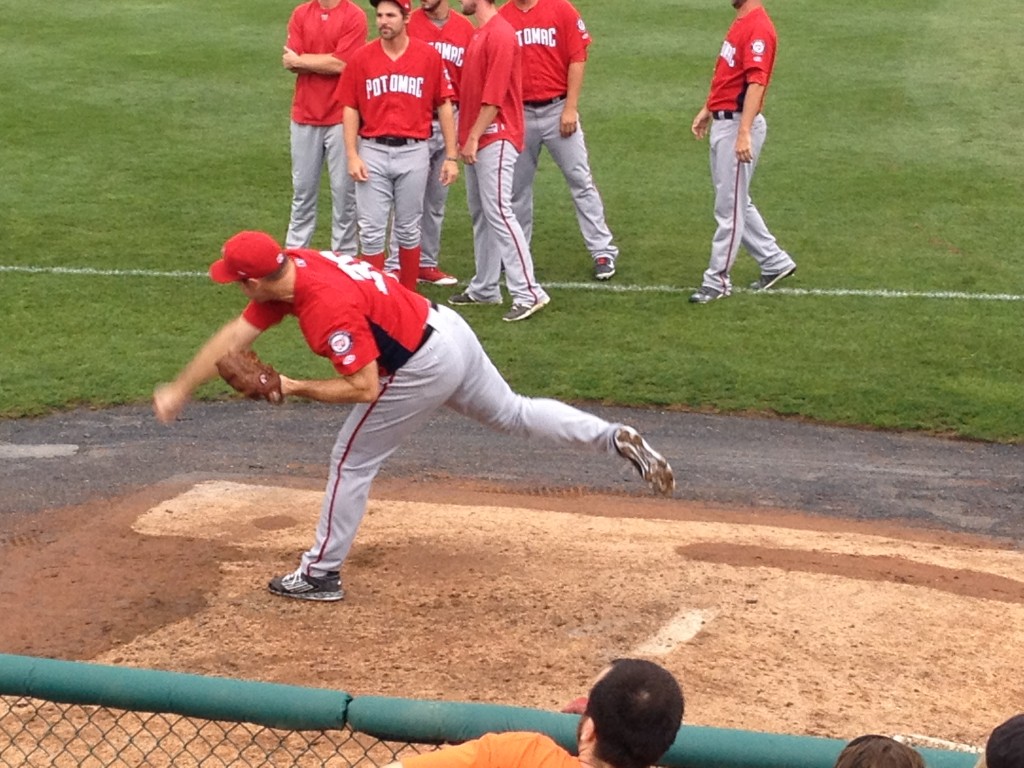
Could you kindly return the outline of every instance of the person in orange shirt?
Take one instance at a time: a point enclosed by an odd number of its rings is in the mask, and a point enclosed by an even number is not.
[[[656,763],[674,742],[682,720],[684,704],[681,688],[671,673],[653,662],[637,659],[618,659],[603,670],[590,691],[577,730],[578,756],[573,756],[545,734],[521,732],[492,733],[459,745],[403,759],[387,768],[646,768]]]

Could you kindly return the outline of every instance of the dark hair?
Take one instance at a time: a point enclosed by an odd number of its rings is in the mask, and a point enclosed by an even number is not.
[[[590,717],[593,722],[596,738],[595,753],[597,758],[617,768],[646,768],[661,758],[674,741],[682,720],[684,705],[683,694],[677,681],[667,670],[652,662],[636,659],[619,659],[612,662],[611,668],[598,680],[590,691],[584,716]]]
[[[995,728],[988,739],[985,751],[985,760],[988,768],[1024,768],[1024,714],[1018,714]]]
[[[873,734],[867,734],[851,740],[838,756],[834,768],[925,768],[925,763],[921,755],[916,750],[889,737]]]

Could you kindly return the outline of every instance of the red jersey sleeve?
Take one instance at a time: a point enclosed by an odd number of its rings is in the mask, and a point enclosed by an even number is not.
[[[277,324],[286,316],[293,313],[290,304],[279,302],[268,302],[262,303],[251,301],[242,312],[243,318],[256,327],[264,331]]]
[[[770,26],[758,25],[750,30],[750,34],[745,42],[745,48],[743,55],[746,82],[758,84],[768,87],[774,63],[777,43],[774,31]]]
[[[435,107],[440,105],[447,100],[455,100],[455,94],[454,87],[449,72],[448,67],[446,63],[439,53],[436,56],[439,72],[437,80],[438,85],[433,102]]]
[[[299,13],[302,6],[295,8],[290,16],[287,28],[286,46],[297,54],[301,54],[304,52],[303,47],[301,31],[301,23],[299,17]]]
[[[348,15],[343,34],[339,38],[338,42],[332,55],[341,61],[348,62],[351,56],[365,44],[368,33],[368,23],[365,13],[361,10],[353,6],[353,12]]]
[[[561,4],[559,12],[563,43],[566,47],[569,63],[587,61],[588,47],[592,41],[591,37],[581,16],[575,7],[569,1]]]
[[[358,108],[358,95],[356,86],[360,64],[360,56],[357,52],[348,59],[346,66],[338,80],[334,93],[334,98],[344,107]]]

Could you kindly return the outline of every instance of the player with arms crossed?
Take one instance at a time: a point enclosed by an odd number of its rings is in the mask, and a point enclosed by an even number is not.
[[[435,305],[364,261],[309,249],[283,249],[266,233],[246,230],[230,238],[209,271],[213,281],[238,284],[249,301],[242,313],[215,333],[171,383],[158,386],[153,394],[156,418],[167,424],[175,419],[199,385],[217,376],[217,363],[231,353],[248,350],[262,333],[293,314],[311,351],[331,361],[339,376],[322,380],[297,380],[280,374],[280,397],[298,396],[326,403],[355,403],[341,429],[331,455],[327,485],[314,541],[297,570],[271,581],[268,588],[276,595],[322,601],[342,600],[340,572],[366,508],[371,483],[383,463],[407,436],[426,424],[434,412],[443,405],[501,432],[552,441],[561,445],[621,456],[631,462],[656,491],[670,496],[675,484],[669,463],[631,427],[609,422],[555,400],[524,397],[513,392],[486,354],[475,334],[456,311]]]
[[[767,132],[767,124],[761,112],[774,65],[777,43],[775,28],[760,0],[731,0],[737,14],[723,42],[713,75],[708,100],[693,120],[691,131],[698,140],[710,133],[710,159],[712,180],[715,190],[715,214],[717,228],[713,238],[709,265],[703,276],[701,288],[688,299],[693,303],[703,304],[731,295],[730,273],[741,245],[745,246],[760,266],[761,278],[750,286],[754,290],[768,290],[796,271],[796,263],[777,243],[750,197],[750,184]]]
[[[619,252],[606,222],[604,204],[593,180],[578,108],[588,50],[592,39],[577,9],[567,0],[510,0],[498,11],[514,28],[523,53],[523,96],[525,112],[525,148],[516,161],[512,198],[513,206],[527,239],[531,239],[533,227],[533,186],[542,146],[547,148],[568,183],[582,236],[593,261],[593,276],[600,281],[610,279],[615,273],[615,263]]]
[[[449,303],[458,306],[497,304],[502,302],[499,280],[502,270],[514,305],[503,316],[504,321],[515,322],[529,318],[549,303],[550,297],[535,280],[532,254],[526,237],[511,205],[512,181],[516,159],[523,148],[522,59],[513,29],[499,14],[492,0],[461,0],[462,12],[477,17],[479,25],[467,49],[460,87],[460,116],[458,128],[460,154],[466,165],[466,188],[474,241],[475,273],[466,290],[449,298]]]
[[[424,195],[431,166],[427,141],[431,136],[432,114],[437,110],[446,156],[440,168],[438,182],[446,187],[458,177],[456,137],[451,99],[453,91],[441,56],[431,45],[407,35],[406,24],[411,8],[408,0],[373,0],[380,37],[354,53],[338,84],[337,96],[344,108],[344,129],[349,173],[355,181],[361,246],[364,258],[377,268],[384,268],[386,235],[389,213],[394,205],[394,231],[398,244],[400,283],[414,291],[420,270],[420,227]]]
[[[295,8],[288,23],[287,37],[281,64],[296,75],[290,123],[293,194],[290,221],[285,241],[288,247],[309,247],[314,235],[321,175],[326,160],[332,196],[332,250],[354,255],[358,252],[355,189],[347,171],[342,126],[342,108],[333,95],[339,78],[350,55],[365,44],[368,28],[365,12],[348,0],[310,0]]]

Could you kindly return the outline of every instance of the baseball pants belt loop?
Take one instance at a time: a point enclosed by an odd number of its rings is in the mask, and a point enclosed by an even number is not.
[[[429,322],[431,315],[439,310],[436,302],[430,301],[430,311],[428,314],[427,322],[424,327],[423,334],[419,343],[414,351],[414,354],[420,350],[428,341],[432,335],[435,329]]]
[[[369,140],[382,145],[394,147],[398,147],[423,141],[423,139],[392,136],[377,136],[375,137],[369,137]]]
[[[740,118],[742,113],[737,111],[719,110],[711,113],[713,119],[718,120],[726,119],[727,120],[736,119]]]
[[[546,106],[565,100],[568,95],[563,93],[549,99],[542,100],[523,101],[525,107],[537,108]]]

